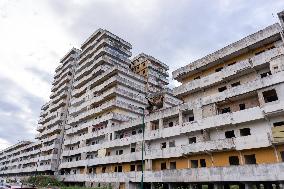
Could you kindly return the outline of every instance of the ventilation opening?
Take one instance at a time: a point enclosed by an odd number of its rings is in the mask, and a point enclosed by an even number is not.
[[[242,128],[244,129],[240,129],[240,136],[246,136],[251,135],[250,128]]]
[[[265,103],[276,101],[278,100],[278,97],[275,89],[271,89],[273,90],[264,91],[263,94],[264,99]]]
[[[251,154],[253,155],[244,155],[246,165],[247,164],[256,164],[256,161],[255,154]]]
[[[226,139],[227,138],[231,138],[235,137],[234,130],[230,131],[226,131],[225,134]]]
[[[239,165],[239,157],[237,156],[229,156],[229,164],[232,165]]]

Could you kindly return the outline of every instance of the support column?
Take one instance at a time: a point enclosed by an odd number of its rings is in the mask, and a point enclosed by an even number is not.
[[[183,122],[183,114],[181,110],[179,112],[179,125],[181,126]]]
[[[161,119],[163,118],[159,119],[159,129],[163,129],[163,119]]]

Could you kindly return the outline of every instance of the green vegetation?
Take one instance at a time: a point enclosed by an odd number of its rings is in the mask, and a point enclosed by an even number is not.
[[[64,184],[56,179],[55,177],[49,176],[33,176],[35,177],[30,177],[26,180],[22,181],[23,183],[28,184],[29,184],[41,187],[55,186],[60,187],[64,186]]]

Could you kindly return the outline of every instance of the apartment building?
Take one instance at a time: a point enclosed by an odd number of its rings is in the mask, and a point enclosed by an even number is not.
[[[139,188],[142,176],[144,181],[144,188],[203,188],[229,188],[233,186],[240,188],[283,188],[284,171],[284,50],[283,35],[284,11],[278,14],[280,21],[223,48],[174,71],[171,76],[182,84],[172,90],[167,88],[169,67],[152,56],[142,53],[131,59],[131,44],[107,31],[99,29],[82,44],[80,50],[73,49],[63,58],[55,76],[50,102],[43,106],[38,129],[37,142],[22,142],[0,152],[0,177],[42,174],[54,174],[63,181],[70,184],[79,184],[92,187],[111,186],[115,188]],[[25,171],[35,167],[36,171]],[[66,75],[66,67],[71,68]],[[41,166],[48,168],[39,171]],[[142,166],[142,153],[144,157]]]

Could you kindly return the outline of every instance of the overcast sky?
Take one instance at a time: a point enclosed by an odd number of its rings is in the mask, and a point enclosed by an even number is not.
[[[121,37],[133,45],[133,55],[144,52],[159,59],[170,66],[170,72],[224,46],[278,21],[276,13],[284,9],[284,0],[257,0],[253,1],[243,0],[146,0],[45,0],[0,0],[0,150],[20,140],[28,139],[32,140],[36,131],[37,122],[42,104],[48,100],[51,88],[52,77],[61,57],[73,47],[79,48],[86,38],[99,28],[104,28]],[[176,85],[172,81],[171,86]]]

